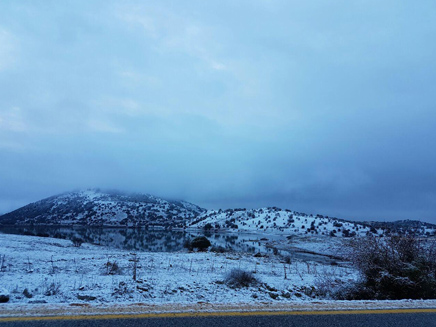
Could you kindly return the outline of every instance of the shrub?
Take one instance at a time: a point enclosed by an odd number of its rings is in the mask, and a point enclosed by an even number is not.
[[[282,260],[287,264],[291,264],[292,259],[290,255],[284,255],[286,256],[282,256]]]
[[[129,284],[123,281],[121,281],[120,283],[119,281],[118,287],[115,287],[113,292],[112,295],[126,295],[132,293],[133,293],[134,290],[129,286]]]
[[[228,286],[233,287],[248,287],[257,282],[252,273],[241,269],[232,269],[227,275],[225,279],[225,282]]]
[[[106,266],[106,273],[107,275],[111,275],[120,274],[122,271],[120,267],[119,266],[116,261],[112,262],[108,261],[107,262],[105,266]]]
[[[84,242],[84,240],[78,237],[73,237],[71,241],[72,241],[74,247],[80,247]]]
[[[381,238],[370,236],[352,241],[351,244],[350,259],[361,274],[362,278],[361,282],[345,290],[340,290],[336,298],[353,299],[427,299],[436,298],[436,247],[409,235],[410,236],[395,236],[387,238]]]
[[[211,244],[209,240],[204,236],[197,236],[199,237],[195,237],[191,242],[191,243],[192,248],[197,248],[199,252],[200,251],[206,251],[207,248],[211,246]]]
[[[206,231],[210,231],[213,227],[211,223],[208,223],[204,225],[203,229]]]
[[[187,240],[186,238],[183,244],[183,247],[188,249],[190,251],[194,250],[193,249],[192,243],[191,239],[187,238]]]
[[[23,295],[27,298],[32,298],[33,296],[26,287],[23,292]]]
[[[210,251],[213,252],[218,253],[222,253],[229,252],[229,249],[226,248],[222,246],[215,246],[215,245],[211,247]]]
[[[60,283],[51,282],[50,285],[47,286],[44,292],[45,297],[46,296],[50,296],[57,295],[59,293],[60,289]]]
[[[5,303],[9,301],[10,297],[10,293],[5,289],[1,287],[0,288],[0,303]]]

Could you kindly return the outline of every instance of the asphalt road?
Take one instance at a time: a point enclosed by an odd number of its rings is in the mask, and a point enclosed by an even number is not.
[[[216,314],[182,314],[175,316],[170,314],[127,316],[111,315],[99,317],[91,316],[82,317],[78,316],[56,318],[52,317],[46,318],[0,318],[0,326],[17,327],[111,327],[119,326],[134,327],[175,327],[179,326],[196,327],[286,327],[382,327],[436,327],[436,310],[429,310],[425,312],[410,312],[398,310],[381,313],[374,313],[374,311],[360,311],[360,313],[345,312],[333,313],[320,313],[314,312],[301,314],[289,312],[271,315],[260,313],[242,315],[237,313],[214,315]]]

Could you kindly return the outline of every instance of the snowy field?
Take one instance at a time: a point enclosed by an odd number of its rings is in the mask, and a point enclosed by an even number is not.
[[[270,254],[257,258],[253,254],[198,252],[190,253],[184,252],[170,253],[132,252],[87,244],[75,248],[70,240],[4,234],[0,234],[0,251],[2,267],[0,274],[0,287],[10,293],[10,304],[67,303],[86,303],[115,304],[142,303],[146,304],[239,303],[293,302],[312,301],[316,296],[316,289],[327,280],[337,285],[350,282],[357,278],[357,272],[351,268],[312,262],[293,261],[286,263],[283,257]],[[249,287],[233,288],[225,284],[226,277],[232,269],[241,269],[252,272],[258,282]],[[135,279],[135,257],[137,262]]]

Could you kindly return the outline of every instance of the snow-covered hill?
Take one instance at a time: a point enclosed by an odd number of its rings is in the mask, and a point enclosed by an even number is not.
[[[94,189],[83,191],[66,193],[48,198],[25,206],[10,213],[0,216],[0,223],[17,225],[36,224],[59,225],[118,226],[143,226],[165,228],[184,227],[186,222],[196,217],[205,210],[191,203],[180,201],[165,200],[148,194],[128,194],[115,191],[102,191]]]
[[[424,236],[435,236],[436,225],[415,221],[383,222],[356,222],[320,215],[313,215],[275,207],[256,209],[245,209],[207,210],[189,202],[165,200],[148,194],[129,194],[116,191],[101,191],[97,189],[67,193],[48,198],[25,206],[10,213],[0,216],[0,225],[67,225],[126,227],[145,227],[151,229],[160,229],[187,228],[217,231],[253,232],[263,234],[278,234],[303,236],[318,235],[345,237],[361,236],[369,234],[381,235],[412,233]]]
[[[303,235],[320,235],[344,237],[363,236],[369,233],[377,235],[386,235],[391,232],[400,233],[414,233],[428,236],[435,235],[436,230],[434,225],[422,223],[412,228],[400,228],[393,230],[384,226],[379,225],[373,226],[369,223],[359,223],[321,215],[317,215],[307,214],[289,210],[284,210],[274,207],[258,209],[244,209],[212,210],[203,213],[190,223],[190,227],[214,230],[231,229],[242,231],[261,232],[274,234]],[[391,223],[393,227],[396,223]]]

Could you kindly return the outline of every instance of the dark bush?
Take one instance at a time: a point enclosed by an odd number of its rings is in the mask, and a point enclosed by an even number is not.
[[[80,247],[84,242],[84,240],[78,237],[73,237],[71,241],[72,241],[74,247]]]
[[[257,282],[252,273],[241,269],[233,269],[228,274],[225,279],[225,282],[228,286],[236,288],[237,287],[248,287],[256,283]]]
[[[222,246],[215,246],[215,245],[211,247],[210,251],[213,252],[218,253],[222,253],[229,252],[229,249],[226,248]]]
[[[46,287],[44,294],[46,296],[51,296],[59,294],[60,290],[60,283],[56,283],[52,282],[51,284]]]
[[[189,250],[190,251],[194,250],[193,249],[192,243],[191,239],[188,238],[184,240],[183,247]]]
[[[197,236],[199,237],[195,237],[191,242],[192,249],[193,248],[199,249],[197,250],[199,251],[206,251],[207,248],[211,246],[211,244],[209,240],[204,236]]]
[[[113,262],[107,261],[106,265],[105,263],[106,273],[108,275],[113,275],[120,274],[122,273],[122,269],[119,266],[116,261]]]
[[[33,296],[26,287],[23,292],[23,295],[27,298],[32,298]]]
[[[206,231],[210,231],[213,227],[211,223],[208,223],[204,225],[203,229]]]
[[[282,256],[282,259],[285,263],[290,264],[291,264],[292,259],[290,255],[284,255],[286,256]]]
[[[336,297],[346,299],[436,299],[436,245],[410,236],[397,236],[386,238],[380,238],[372,236],[353,240],[351,243],[350,259],[361,274],[362,278],[361,282],[354,286],[339,292]]]

